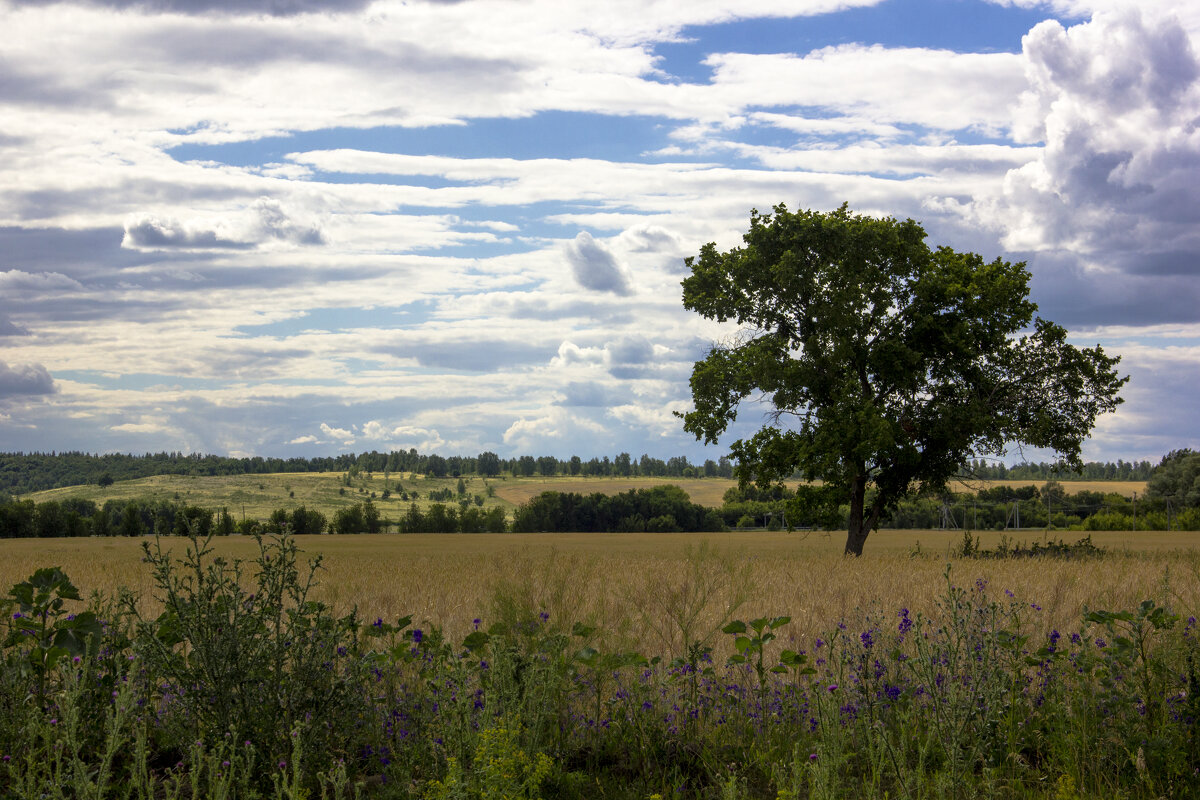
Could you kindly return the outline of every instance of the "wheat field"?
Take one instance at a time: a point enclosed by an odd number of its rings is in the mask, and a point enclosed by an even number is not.
[[[1013,592],[1017,602],[1039,605],[1044,611],[1029,615],[1032,627],[1077,629],[1084,608],[1119,610],[1151,597],[1189,615],[1200,610],[1200,533],[1098,533],[1092,540],[1110,552],[1103,558],[1068,561],[1045,558],[992,561],[951,557],[960,533],[937,531],[879,531],[869,539],[864,557],[850,560],[841,556],[842,536],[816,533],[380,535],[295,537],[304,557],[323,556],[315,597],[344,613],[355,607],[363,618],[412,616],[417,624],[442,626],[452,638],[467,633],[476,617],[486,624],[508,614],[547,612],[554,625],[583,621],[600,626],[611,643],[652,653],[678,655],[684,639],[722,639],[714,630],[729,618],[788,615],[793,619],[780,637],[801,647],[843,620],[853,625],[874,614],[887,626],[901,608],[936,616],[936,601],[945,591],[947,566],[951,583],[969,587],[985,580],[993,596],[1007,603],[1006,590]],[[138,539],[0,540],[0,586],[5,590],[41,566],[61,566],[85,595],[97,590],[112,595],[120,585],[137,592],[143,612],[152,616],[160,607]],[[228,558],[252,559],[258,553],[254,540],[237,536],[213,541],[216,552]],[[188,541],[170,538],[162,543],[180,556]],[[983,546],[994,545],[1000,534],[982,534]],[[1041,539],[1041,532],[1029,532],[1026,542]]]

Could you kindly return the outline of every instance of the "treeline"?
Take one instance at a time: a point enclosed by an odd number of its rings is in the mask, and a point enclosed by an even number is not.
[[[394,531],[402,533],[434,533],[455,532],[470,533],[503,532],[509,529],[504,511],[500,506],[484,509],[470,503],[460,502],[458,506],[436,503],[424,511],[414,503],[396,520],[385,520],[371,500],[337,509],[331,518],[321,511],[303,506],[293,509],[277,509],[266,519],[249,518],[235,519],[226,508],[208,509],[175,501],[130,499],[106,501],[101,507],[91,500],[74,499],[36,503],[31,500],[0,500],[0,538],[45,538],[107,536],[117,537],[164,536],[184,536],[194,532],[202,536],[286,532],[299,535],[378,533]]]
[[[636,459],[627,453],[585,460],[578,456],[562,459],[551,456],[522,456],[507,460],[490,451],[473,456],[424,455],[412,449],[405,451],[377,452],[308,458],[241,458],[168,452],[141,455],[123,454],[94,455],[80,452],[48,453],[0,453],[0,493],[13,495],[83,484],[103,484],[158,475],[183,475],[206,476],[310,472],[408,472],[442,477],[468,475],[491,477],[506,473],[516,476],[641,476],[687,478],[708,477],[732,477],[733,466],[726,456],[694,465],[683,455],[663,460],[645,454]]]
[[[664,485],[646,489],[636,489],[612,495],[594,493],[586,495],[566,492],[544,492],[516,509],[512,528],[513,532],[652,532],[719,531],[725,528],[720,517],[714,510],[692,503],[686,492],[677,486]]]
[[[202,535],[234,533],[238,528],[227,510],[211,510],[178,502],[158,500],[110,500],[99,506],[91,500],[75,499],[37,503],[31,500],[11,500],[0,500],[0,538],[67,537],[100,536],[185,535],[194,529]]]
[[[337,509],[331,517],[302,505],[294,509],[276,509],[265,521],[253,518],[234,519],[225,508],[210,510],[174,501],[110,500],[100,506],[89,500],[46,501],[18,500],[0,501],[0,538],[174,535],[218,535],[289,532],[294,534],[421,533],[483,533],[555,531],[563,532],[650,531],[721,531],[724,526],[717,512],[692,503],[686,492],[676,486],[661,486],[613,495],[546,492],[517,508],[511,527],[502,507],[484,508],[466,499],[454,504],[435,503],[424,509],[414,503],[396,520],[385,520],[372,500]]]
[[[992,464],[979,460],[972,461],[963,472],[963,476],[986,480],[1081,480],[1148,481],[1156,468],[1149,461],[1129,462],[1119,459],[1115,462],[1086,462],[1079,471],[1063,470],[1050,463],[1027,463],[1010,466],[1003,464]]]
[[[1027,528],[1052,528],[1091,531],[1114,530],[1200,530],[1200,455],[1181,450],[1166,457],[1148,483],[1144,496],[1127,497],[1118,493],[1088,490],[1068,493],[1064,484],[1050,479],[1042,486],[996,486],[973,493],[956,493],[938,497],[913,498],[900,504],[881,519],[879,527],[897,529],[945,529],[996,530]],[[780,485],[762,489],[752,486],[727,490],[719,513],[726,526],[737,528],[819,527],[797,510],[794,491]]]

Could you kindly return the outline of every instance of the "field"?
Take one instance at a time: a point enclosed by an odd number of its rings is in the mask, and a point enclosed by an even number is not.
[[[110,606],[97,606],[115,624],[102,628],[74,601],[56,610],[47,591],[6,609],[0,703],[10,720],[0,731],[0,797],[108,797],[99,784],[110,779],[117,797],[473,798],[790,800],[849,797],[1190,798],[1200,791],[1191,672],[1197,650],[1194,616],[1200,608],[1200,533],[1105,533],[1092,536],[1103,556],[982,560],[952,554],[961,534],[938,531],[880,531],[857,560],[841,556],[841,536],[808,533],[370,535],[293,537],[260,553],[253,538],[213,539],[211,555],[245,562],[240,587],[229,572],[207,572],[203,590],[182,563],[189,541],[164,539],[165,558],[136,539],[0,540],[0,588],[16,583],[43,566],[60,565],[83,592],[135,590],[143,619],[155,619],[171,585],[175,611],[161,627],[134,629]],[[291,544],[324,559],[312,599],[330,604],[333,614],[297,601]],[[88,650],[64,634],[89,627],[103,640]],[[984,533],[982,547],[995,545],[1001,535]],[[336,620],[356,607],[359,621]]]
[[[1151,596],[1200,610],[1200,532],[1100,532],[1091,539],[1113,553],[1104,559],[1063,562],[1038,559],[995,561],[951,558],[950,551],[961,542],[961,532],[929,531],[878,531],[868,540],[865,557],[853,561],[841,557],[845,534],[766,532],[707,534],[437,534],[295,537],[305,556],[320,554],[324,561],[316,596],[342,613],[357,605],[362,617],[394,619],[407,614],[462,635],[473,618],[486,618],[515,597],[558,620],[588,621],[623,643],[694,587],[697,568],[707,575],[709,597],[693,599],[701,626],[711,631],[732,601],[740,599],[739,613],[756,616],[787,614],[793,618],[784,634],[801,642],[839,620],[855,620],[880,605],[933,613],[933,601],[947,588],[943,574],[950,563],[952,582],[965,586],[984,578],[996,591],[1010,590],[1046,609],[1042,625],[1064,627],[1078,624],[1083,608],[1125,608]],[[146,598],[147,611],[155,609],[149,571],[142,562],[141,540],[109,539],[0,540],[0,587],[6,588],[41,566],[60,565],[85,592],[127,586]],[[253,539],[237,536],[213,541],[219,554],[249,560],[257,551]],[[678,632],[666,628],[654,634],[659,646],[678,647]],[[1029,543],[1043,540],[1042,531],[1027,531],[1009,538]],[[993,547],[1002,534],[980,533],[982,546]],[[167,538],[165,545],[181,554],[185,541]],[[1057,533],[1072,542],[1082,534]]]
[[[237,521],[244,518],[266,519],[276,508],[291,510],[303,505],[332,517],[336,510],[372,497],[383,518],[395,520],[407,510],[409,502],[402,499],[401,490],[419,493],[418,506],[428,508],[430,491],[456,493],[458,478],[435,478],[407,473],[390,475],[364,473],[350,478],[348,486],[343,472],[219,476],[187,476],[165,475],[115,483],[107,487],[92,485],[73,486],[27,494],[21,498],[42,502],[72,498],[89,499],[101,506],[108,499],[176,500],[209,509],[227,508]],[[485,509],[498,505],[508,511],[545,491],[611,494],[665,484],[677,485],[684,489],[695,503],[710,507],[721,506],[724,493],[737,482],[719,478],[687,479],[683,478],[533,477],[529,478],[464,476],[466,495],[483,497]],[[1083,491],[1116,492],[1126,496],[1145,494],[1145,481],[1071,481],[1062,483],[1067,494]],[[1043,485],[1045,481],[976,481],[951,487],[964,492],[1000,485],[1015,486]],[[384,490],[391,490],[390,498],[382,498]]]

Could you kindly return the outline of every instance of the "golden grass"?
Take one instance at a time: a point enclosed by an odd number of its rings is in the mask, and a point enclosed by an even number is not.
[[[1147,481],[1108,481],[1062,480],[1060,484],[1067,495],[1072,495],[1084,491],[1104,493],[1116,493],[1126,497],[1132,497],[1135,492],[1140,496],[1145,493]],[[973,493],[983,489],[1004,486],[1018,488],[1034,485],[1040,489],[1048,482],[1044,480],[998,480],[976,481],[972,480],[960,483],[952,483],[950,488],[961,493]]]
[[[990,561],[950,558],[949,553],[962,534],[933,531],[881,531],[872,536],[862,559],[842,558],[842,535],[784,533],[403,535],[297,537],[306,554],[323,553],[325,565],[316,594],[342,613],[356,605],[364,618],[405,616],[445,627],[452,638],[465,634],[476,616],[490,623],[508,607],[550,612],[553,622],[588,621],[600,625],[614,645],[633,647],[649,653],[679,654],[682,628],[692,616],[691,637],[708,634],[724,620],[726,606],[740,596],[736,617],[791,615],[782,639],[803,647],[844,618],[853,626],[869,611],[880,612],[889,626],[901,606],[930,615],[946,586],[943,574],[949,562],[952,582],[969,587],[982,578],[1000,600],[1005,589],[1045,609],[1034,625],[1069,630],[1078,626],[1083,608],[1130,608],[1149,596],[1192,614],[1200,607],[1200,533],[1094,533],[1092,541],[1114,551],[1104,558],[1071,562],[1048,559]],[[41,566],[61,565],[85,594],[93,590],[111,592],[123,584],[141,595],[146,613],[157,612],[147,566],[141,563],[141,541],[125,539],[0,540],[0,587],[7,588]],[[216,541],[217,550],[228,557],[251,558],[258,552],[253,541],[243,536]],[[982,533],[983,544],[993,546],[1000,534]],[[180,554],[187,541],[163,540]],[[1031,532],[1025,541],[1040,538],[1041,532]],[[911,554],[919,541],[921,555]]]

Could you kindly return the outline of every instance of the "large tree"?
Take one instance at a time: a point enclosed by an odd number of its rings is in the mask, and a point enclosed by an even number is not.
[[[769,402],[768,423],[750,438],[732,443],[739,481],[764,486],[798,472],[812,484],[798,493],[793,514],[830,520],[840,506],[850,506],[846,553],[858,555],[883,514],[908,495],[941,492],[971,457],[1001,454],[1018,443],[1056,451],[1064,464],[1079,466],[1081,446],[1099,416],[1120,404],[1117,358],[1106,356],[1101,348],[1080,349],[1068,344],[1064,328],[1034,316],[1025,265],[925,245],[926,233],[916,221],[853,215],[846,205],[832,212],[790,212],[781,204],[771,216],[752,211],[744,246],[721,253],[712,242],[686,262],[693,273],[683,281],[683,305],[710,319],[737,322],[738,332],[695,364],[691,380],[694,410],[684,415],[684,429],[712,444],[724,433],[746,398]]]

